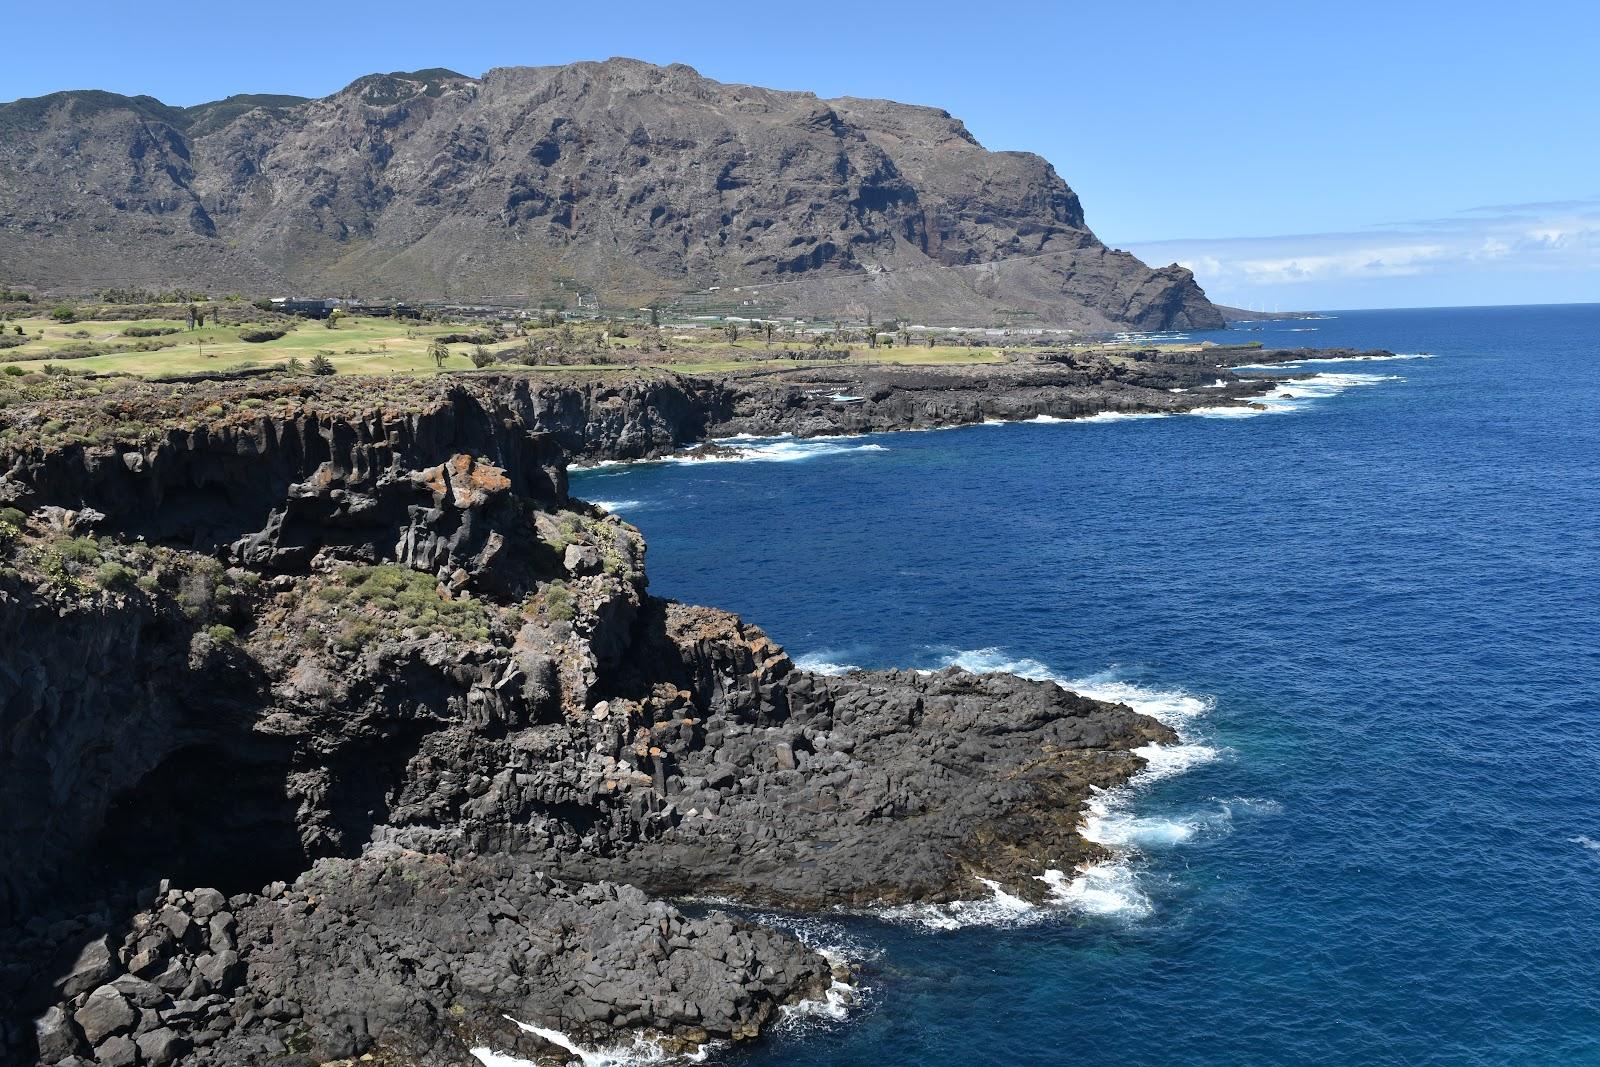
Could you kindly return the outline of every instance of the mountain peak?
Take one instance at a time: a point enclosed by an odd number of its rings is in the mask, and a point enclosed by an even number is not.
[[[553,67],[503,67],[474,78],[441,68],[367,75],[323,100],[249,93],[182,110],[149,98],[86,91],[0,105],[6,164],[29,174],[28,186],[0,183],[0,278],[67,290],[134,284],[305,292],[379,292],[411,298],[527,303],[583,288],[615,304],[698,299],[710,288],[746,287],[741,313],[960,322],[1028,321],[1090,329],[1217,325],[1221,319],[1186,272],[1153,271],[1130,255],[1105,248],[1087,227],[1077,196],[1046,161],[1030,153],[985,151],[960,120],[938,108],[723,83],[686,67],[617,57]]]

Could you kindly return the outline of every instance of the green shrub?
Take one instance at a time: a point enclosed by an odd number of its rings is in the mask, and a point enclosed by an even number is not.
[[[583,525],[582,520],[576,515],[568,513],[559,522],[557,531],[554,537],[549,543],[558,552],[562,552],[570,545],[582,541]]]
[[[316,592],[316,597],[321,601],[332,604],[337,604],[345,600],[351,592],[346,586],[330,584],[320,587]]]
[[[206,636],[220,645],[230,645],[239,640],[239,632],[230,626],[224,626],[219,622],[206,627]]]
[[[26,514],[18,508],[12,507],[0,508],[0,521],[20,529],[26,524]]]
[[[82,565],[97,565],[102,558],[100,546],[93,538],[83,537],[71,537],[56,543],[51,548],[57,556],[65,561]]]
[[[76,317],[76,310],[69,305],[61,304],[52,309],[51,313],[51,317],[59,322],[66,323],[74,321]]]
[[[130,326],[121,331],[124,336],[139,338],[166,336],[180,332],[178,327],[148,327]]]
[[[544,606],[547,617],[555,621],[571,621],[575,616],[575,608],[571,594],[563,581],[551,582],[544,592]]]
[[[379,633],[378,628],[371,623],[357,620],[346,624],[335,637],[335,645],[345,652],[354,652],[374,639]]]
[[[278,339],[286,335],[287,331],[283,329],[252,329],[241,331],[240,338],[243,342],[254,343],[262,343]]]
[[[118,562],[109,561],[100,565],[96,572],[96,581],[103,588],[110,590],[126,589],[133,585],[137,579],[135,572]]]
[[[398,565],[347,568],[338,575],[345,590],[335,593],[336,586],[326,586],[316,594],[318,599],[331,604],[347,602],[376,611],[399,616],[403,623],[449,634],[462,640],[487,640],[490,636],[488,611],[482,602],[468,597],[450,599],[441,594],[435,577]]]

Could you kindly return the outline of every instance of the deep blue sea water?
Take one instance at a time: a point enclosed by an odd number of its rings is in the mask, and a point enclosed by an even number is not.
[[[737,1059],[759,1065],[1185,1064],[1600,1064],[1600,306],[1335,313],[1324,321],[1275,323],[1226,335],[1281,345],[1374,346],[1435,357],[1319,368],[1386,379],[1333,379],[1344,391],[1301,387],[1285,410],[1248,418],[1185,417],[983,427],[767,447],[768,461],[611,467],[575,477],[576,494],[609,501],[647,534],[654,592],[740,611],[811,664],[1015,666],[1186,711],[1187,768],[1108,799],[1098,831],[1125,852],[1080,904],[947,931],[871,918],[830,919],[820,933],[868,959],[866,1004],[844,1023],[796,1028]]]

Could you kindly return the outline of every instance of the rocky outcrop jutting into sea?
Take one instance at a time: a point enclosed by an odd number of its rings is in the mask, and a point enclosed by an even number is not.
[[[948,901],[985,892],[980,877],[1039,899],[1044,870],[1071,870],[1099,855],[1076,831],[1090,789],[1123,782],[1141,766],[1134,748],[1174,739],[1169,729],[1128,709],[1008,676],[866,672],[827,678],[800,671],[762,631],[728,614],[651,597],[638,530],[567,495],[566,454],[648,455],[738,417],[739,398],[718,384],[646,380],[605,388],[493,377],[164,386],[9,410],[0,460],[0,809],[0,990],[7,1055],[49,1063],[314,1063],[371,1052],[397,1063],[466,1065],[477,1047],[536,1058],[556,1049],[538,1030],[597,1045],[651,1035],[670,1049],[755,1036],[782,1005],[821,995],[837,977],[831,964],[791,936],[715,913],[692,919],[647,895],[709,895],[795,907]]]

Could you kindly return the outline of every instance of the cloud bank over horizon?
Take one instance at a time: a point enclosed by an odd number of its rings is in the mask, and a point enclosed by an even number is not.
[[[1154,266],[1175,262],[1191,269],[1212,300],[1225,305],[1272,310],[1600,301],[1600,198],[1483,206],[1445,217],[1379,225],[1357,231],[1260,237],[1133,242],[1127,248]]]

